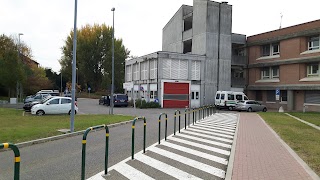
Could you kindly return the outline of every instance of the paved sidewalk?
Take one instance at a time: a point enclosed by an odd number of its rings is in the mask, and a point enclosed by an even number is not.
[[[310,175],[306,171],[290,153],[263,121],[256,113],[241,113],[240,118],[235,158],[234,160],[233,169],[232,180],[244,180],[248,179],[267,180],[296,180],[305,180],[312,179]]]

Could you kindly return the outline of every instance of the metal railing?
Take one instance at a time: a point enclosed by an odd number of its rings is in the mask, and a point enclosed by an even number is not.
[[[158,140],[158,144],[160,144],[160,140],[161,130],[161,118],[164,114],[165,116],[165,142],[167,138],[167,119],[168,121],[167,114],[165,113],[161,113],[159,116],[158,123],[159,121],[159,127]]]
[[[85,178],[85,170],[86,152],[86,142],[87,136],[90,131],[98,129],[105,128],[106,132],[106,136],[105,157],[105,175],[107,174],[108,170],[107,171],[108,165],[108,158],[109,140],[109,130],[108,126],[104,125],[100,125],[98,126],[90,127],[86,129],[83,135],[82,144],[82,158],[81,175],[81,179],[84,180]]]
[[[180,128],[181,114],[180,110],[175,110],[174,117],[174,136],[176,132],[176,122],[177,112],[179,112],[178,116],[179,116],[178,128],[179,134],[180,132]]]
[[[4,149],[11,148],[9,149],[13,150],[15,158],[14,159],[14,180],[19,180],[20,176],[20,152],[18,148],[15,144],[9,143],[4,143],[0,144],[0,149]]]
[[[146,118],[144,117],[136,117],[132,122],[132,147],[131,156],[132,158],[130,159],[134,159],[134,144],[135,140],[134,142],[135,130],[135,124],[136,120],[143,119],[144,123],[144,132],[143,147],[143,153],[145,153],[146,143],[146,127],[147,123],[146,122]]]

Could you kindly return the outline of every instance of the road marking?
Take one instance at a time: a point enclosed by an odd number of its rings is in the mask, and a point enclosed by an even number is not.
[[[225,171],[222,170],[197,161],[190,159],[185,157],[168,151],[155,147],[149,150],[151,151],[165,157],[167,157],[174,160],[187,165],[195,168],[208,173],[214,175],[218,177],[223,178],[225,177]]]
[[[200,138],[187,135],[183,134],[179,134],[179,135],[176,136],[178,137],[182,137],[194,140],[205,143],[219,146],[227,148],[231,148],[231,145],[218,142],[210,140]]]
[[[190,179],[199,180],[201,179],[197,177],[181,170],[167,164],[152,158],[143,154],[140,154],[140,153],[135,156],[135,159],[148,165],[165,173],[169,175],[178,179]]]
[[[220,130],[215,130],[217,129],[210,128],[207,126],[199,125],[195,125],[195,127],[197,127],[206,128],[218,133],[221,133],[227,135],[234,135],[235,132],[228,132]]]
[[[235,132],[235,129],[226,128],[218,126],[216,127],[210,126],[210,129],[216,130],[220,130],[230,132]],[[207,127],[209,127],[201,124],[195,124],[195,126]]]
[[[233,139],[233,136],[221,134],[222,133],[215,133],[217,132],[208,128],[201,127],[197,126],[193,126],[192,129],[198,129],[208,131],[212,133],[212,135],[214,135],[227,138],[232,139]]]
[[[174,137],[171,137],[170,140],[177,142],[178,142],[188,145],[196,147],[207,150],[211,151],[225,155],[230,155],[230,151],[228,151],[217,148],[205,145],[198,143],[192,142],[185,140]]]
[[[211,121],[207,121],[205,122],[201,122],[198,124],[212,125],[221,125],[232,126],[236,126],[236,122],[219,122]]]
[[[233,141],[229,139],[220,138],[215,136],[212,136],[204,134],[200,134],[189,131],[184,131],[182,132],[190,135],[195,135],[203,137],[212,139],[222,141],[229,143],[232,143]],[[203,133],[203,131],[199,130],[191,129],[194,131],[201,132]]]
[[[209,154],[196,150],[185,147],[178,145],[165,141],[164,143],[163,141],[161,145],[163,145],[174,149],[188,153],[202,158],[207,159],[211,161],[217,162],[221,164],[226,165],[228,164],[228,160],[227,160],[223,158],[219,157]]]
[[[154,178],[150,177],[147,175],[136,169],[125,163],[120,163],[116,165],[115,164],[114,170],[118,171],[120,173],[124,176],[131,180],[142,180],[140,179],[147,180],[154,180]]]

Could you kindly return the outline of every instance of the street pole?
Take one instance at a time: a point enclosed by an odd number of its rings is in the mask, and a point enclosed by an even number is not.
[[[61,80],[60,85],[60,89],[61,95],[60,93],[61,97],[63,95],[62,82],[62,69],[60,72]]]
[[[110,107],[110,114],[113,115],[114,98],[113,96],[114,90],[114,13],[115,9],[114,6],[111,10],[113,13],[113,19],[112,34],[112,78],[111,91],[111,95],[110,102],[111,100]]]
[[[71,114],[70,121],[70,132],[74,132],[74,126],[75,108],[75,90],[76,72],[76,52],[77,34],[77,0],[75,0],[75,4],[74,21],[74,29],[73,42],[73,53],[72,70],[72,87],[71,91],[72,95]]]
[[[23,33],[19,33],[18,36],[18,60],[21,61],[23,60],[21,60],[20,51],[21,46],[20,41],[20,36],[24,34]],[[17,78],[16,91],[17,91],[16,94],[17,97],[16,100],[18,103],[19,91],[19,82]],[[21,84],[20,87],[21,89]],[[21,94],[20,97],[21,99]]]

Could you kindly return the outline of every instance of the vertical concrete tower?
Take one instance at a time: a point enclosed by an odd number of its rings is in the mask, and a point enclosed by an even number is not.
[[[203,73],[201,84],[201,92],[204,96],[203,101],[204,104],[209,104],[214,102],[214,98],[216,90],[230,90],[231,84],[231,54],[232,50],[231,41],[232,9],[232,6],[227,4],[227,2],[220,3],[206,0],[193,0],[193,11],[192,54],[206,55],[206,60],[203,65]]]

